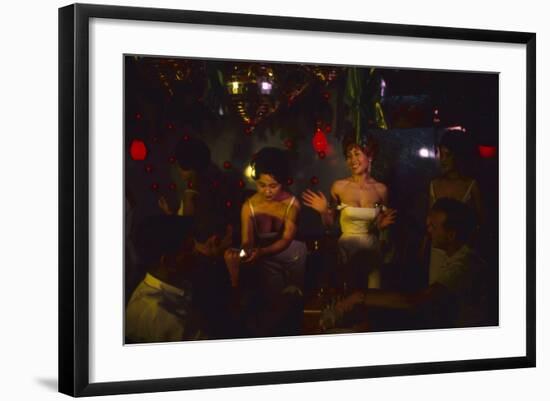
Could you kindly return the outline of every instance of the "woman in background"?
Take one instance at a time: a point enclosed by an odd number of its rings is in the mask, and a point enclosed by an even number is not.
[[[477,221],[477,228],[474,232],[473,237],[477,234],[485,219],[478,182],[467,174],[467,167],[473,163],[474,147],[468,135],[461,131],[445,131],[438,145],[438,152],[441,175],[431,180],[429,188],[429,203],[430,209],[439,198],[450,198],[459,201],[469,206],[475,213]],[[429,272],[430,280],[444,264],[446,260],[445,252],[432,246],[430,250]],[[471,237],[470,242],[475,240]],[[430,243],[425,240],[425,244]]]
[[[466,168],[470,162],[472,164],[473,146],[464,132],[446,131],[443,135],[438,145],[438,151],[441,175],[433,179],[430,183],[430,208],[438,198],[450,198],[463,202],[472,208],[475,212],[479,224],[484,220],[484,215],[479,187],[477,181],[466,173]]]

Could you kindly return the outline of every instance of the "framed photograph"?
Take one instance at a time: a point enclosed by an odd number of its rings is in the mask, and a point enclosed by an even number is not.
[[[83,396],[535,367],[535,34],[531,33],[161,9],[76,4],[59,9],[59,392],[74,396]]]

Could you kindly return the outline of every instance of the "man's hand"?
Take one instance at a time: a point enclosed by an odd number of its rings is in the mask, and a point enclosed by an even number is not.
[[[225,251],[224,255],[224,259],[230,276],[232,287],[238,287],[239,278],[240,264],[241,262],[239,254],[241,252],[237,249],[233,248],[230,248]]]
[[[259,258],[263,256],[261,249],[257,248],[255,248],[247,252],[248,256],[243,261],[243,263],[251,264],[256,262]]]
[[[169,215],[173,214],[171,210],[165,197],[161,195],[158,200],[158,204],[160,208],[165,214]]]
[[[335,308],[337,313],[341,315],[351,311],[354,307],[363,303],[364,299],[364,295],[361,291],[357,291],[340,301],[336,303]]]

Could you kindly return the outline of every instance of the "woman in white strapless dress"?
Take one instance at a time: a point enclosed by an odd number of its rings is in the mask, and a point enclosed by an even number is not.
[[[344,265],[360,263],[362,268],[367,272],[366,288],[381,288],[380,272],[381,258],[379,235],[380,231],[392,224],[395,219],[396,212],[383,206],[387,203],[387,188],[384,184],[377,181],[370,175],[370,168],[374,151],[374,143],[365,141],[363,143],[349,142],[344,145],[344,152],[347,164],[351,172],[351,176],[334,182],[331,188],[331,198],[336,207],[332,207],[323,193],[306,190],[303,194],[303,201],[305,205],[314,209],[319,213],[325,226],[332,226],[335,222],[336,214],[339,210],[339,220],[342,234],[338,241],[341,263]]]

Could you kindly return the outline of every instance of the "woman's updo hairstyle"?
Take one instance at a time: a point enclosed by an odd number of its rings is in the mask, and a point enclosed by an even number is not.
[[[347,135],[344,139],[342,143],[342,148],[344,157],[346,158],[349,151],[354,148],[358,148],[360,150],[369,158],[374,158],[378,150],[378,144],[376,140],[370,135],[365,135],[365,134],[358,137],[355,135]]]
[[[473,170],[477,162],[476,144],[473,140],[471,135],[460,130],[445,130],[441,136],[438,145],[439,148],[443,147],[447,148],[454,158],[455,165],[459,172],[465,175],[473,175]]]
[[[253,172],[252,178],[256,180],[263,174],[271,175],[279,184],[286,185],[290,176],[290,172],[289,163],[286,151],[273,147],[264,147],[253,158],[252,162]]]

